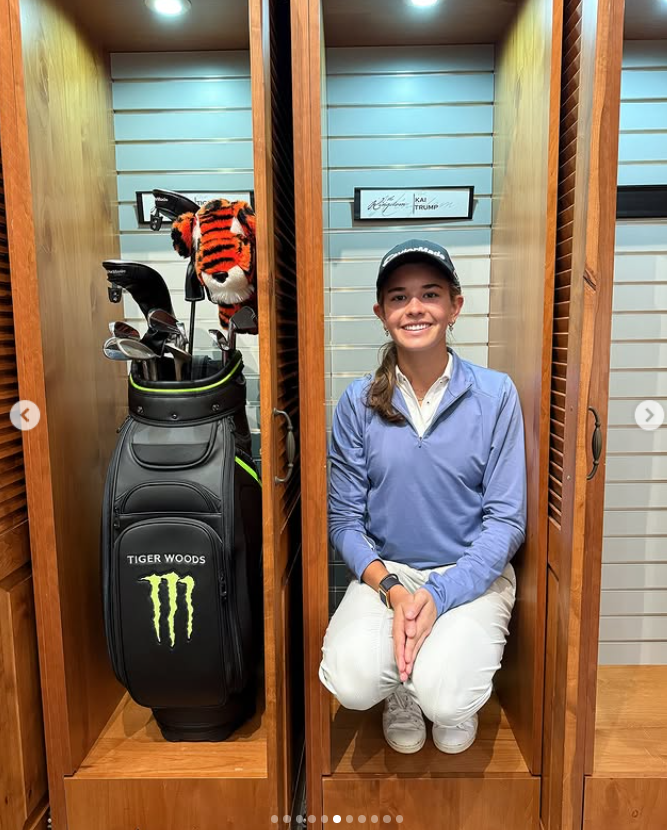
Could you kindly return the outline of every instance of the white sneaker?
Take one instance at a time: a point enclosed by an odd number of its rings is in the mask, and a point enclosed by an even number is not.
[[[450,754],[456,754],[461,753],[471,747],[476,738],[478,727],[478,715],[474,714],[472,718],[465,721],[461,724],[454,727],[437,726],[433,724],[432,735],[435,746],[442,752]]]
[[[383,716],[383,730],[385,738],[390,747],[398,752],[406,754],[418,752],[424,745],[426,738],[426,727],[420,707],[404,686],[400,686],[395,693],[386,698]]]

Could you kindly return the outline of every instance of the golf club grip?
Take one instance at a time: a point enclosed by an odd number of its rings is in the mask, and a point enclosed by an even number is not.
[[[196,304],[194,301],[191,305],[189,334],[188,351],[192,357],[194,345],[195,323],[196,308]]]

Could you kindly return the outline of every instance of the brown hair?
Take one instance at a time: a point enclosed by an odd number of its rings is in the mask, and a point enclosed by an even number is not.
[[[376,411],[387,423],[402,424],[406,421],[404,416],[394,408],[392,401],[393,394],[396,383],[396,369],[398,357],[398,350],[395,342],[392,340],[382,346],[380,350],[380,364],[369,387],[365,402],[368,407]],[[450,298],[452,302],[461,292],[453,283],[448,283]],[[379,303],[382,307],[384,303],[384,292],[381,291]]]

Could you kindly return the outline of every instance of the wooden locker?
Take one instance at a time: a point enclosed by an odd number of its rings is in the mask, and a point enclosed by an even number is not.
[[[310,462],[303,472],[307,771],[308,812],[318,825],[324,815],[374,812],[406,826],[421,826],[437,815],[445,823],[468,828],[538,828],[539,820],[540,776],[542,761],[542,716],[545,663],[547,569],[546,518],[548,471],[548,406],[551,354],[550,320],[552,315],[557,192],[558,111],[560,98],[562,5],[559,1],[518,3],[516,14],[497,49],[494,136],[494,171],[489,324],[489,367],[508,372],[516,382],[524,414],[528,461],[529,518],[527,540],[515,559],[519,589],[508,646],[496,684],[497,696],[483,709],[476,745],[460,756],[444,756],[430,743],[415,755],[401,756],[388,749],[382,735],[380,706],[368,714],[343,710],[320,683],[317,673],[328,615],[325,412],[322,179],[327,100],[323,75],[324,23],[320,0],[292,0],[295,149],[297,159],[297,263],[300,306],[305,312],[299,328],[308,339],[308,347],[301,352],[300,369],[304,381],[301,395],[302,447]]]
[[[288,6],[279,0],[253,0],[248,4],[257,239],[263,500],[263,573],[265,663],[257,715],[230,740],[217,744],[167,744],[147,710],[134,704],[113,677],[105,649],[99,576],[99,516],[105,472],[127,402],[123,369],[104,362],[99,341],[115,311],[108,301],[99,263],[119,254],[108,57],[87,33],[87,16],[101,11],[92,5],[77,17],[69,0],[1,0],[0,9],[4,47],[0,52],[0,135],[12,168],[6,188],[13,290],[23,312],[16,326],[16,351],[21,394],[39,405],[43,422],[25,435],[27,497],[34,568],[34,584],[52,816],[54,830],[125,829],[130,824],[143,830],[197,826],[203,830],[269,823],[271,815],[290,813],[300,758],[302,689],[289,675],[301,663],[299,638],[289,628],[299,607],[300,507],[300,460],[287,441],[300,428],[296,387],[296,314],[293,200],[290,105]],[[0,607],[3,614],[19,612],[28,581],[19,583]],[[68,330],[64,349],[54,348],[65,326]]]

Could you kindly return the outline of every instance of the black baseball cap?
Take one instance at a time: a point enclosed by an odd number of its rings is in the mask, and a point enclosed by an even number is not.
[[[383,256],[379,268],[376,283],[376,290],[378,301],[381,287],[388,277],[396,268],[407,263],[424,262],[439,268],[454,286],[461,290],[461,285],[448,251],[438,244],[428,240],[411,239],[397,245]]]

